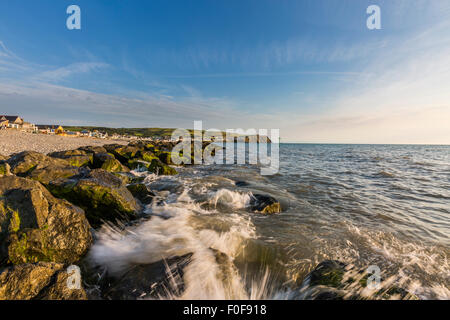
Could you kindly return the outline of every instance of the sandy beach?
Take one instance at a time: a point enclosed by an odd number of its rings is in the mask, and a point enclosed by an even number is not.
[[[0,154],[7,156],[18,152],[27,151],[34,151],[47,154],[47,153],[66,150],[75,149],[82,146],[101,146],[107,144],[116,143],[125,145],[129,141],[110,139],[102,139],[82,137],[68,137],[51,135],[27,133],[15,130],[0,130]]]

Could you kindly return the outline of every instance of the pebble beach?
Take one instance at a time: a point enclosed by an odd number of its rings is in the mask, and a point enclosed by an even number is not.
[[[128,141],[112,139],[102,139],[83,137],[69,137],[54,135],[49,135],[34,133],[28,133],[15,130],[0,130],[0,154],[3,155],[8,156],[12,154],[24,151],[34,151],[46,154],[53,152],[75,149],[84,146],[99,146],[114,143],[127,145]]]

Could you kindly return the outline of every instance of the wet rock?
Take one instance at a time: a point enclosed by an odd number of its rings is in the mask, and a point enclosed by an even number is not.
[[[279,213],[282,211],[281,208],[281,204],[274,198],[267,195],[255,194],[251,196],[250,203],[250,208],[252,211],[264,214],[268,214]]]
[[[245,181],[236,181],[235,184],[237,187],[244,187],[249,186],[249,183]]]
[[[34,299],[57,300],[86,300],[86,294],[81,284],[80,289],[71,289],[67,286],[67,282],[69,275],[65,269],[63,264],[39,262],[35,264],[24,264],[10,267],[0,270],[0,300],[29,300]]]
[[[128,172],[129,170],[126,166],[122,165],[121,162],[116,159],[115,158],[112,154],[106,153],[96,153],[93,157],[93,167],[96,168],[100,168],[106,171],[113,172]]]
[[[88,153],[85,151],[77,149],[78,150],[71,150],[58,152],[54,152],[47,155],[54,158],[64,159],[67,161],[70,166],[79,167],[88,166],[92,165],[93,159],[93,154]]]
[[[179,173],[173,168],[163,163],[158,159],[160,158],[156,158],[149,162],[134,159],[129,161],[128,165],[131,169],[141,171],[148,171],[154,173],[158,175],[175,175]]]
[[[327,260],[322,262],[309,274],[305,280],[306,283],[311,286],[322,285],[336,288],[340,287],[342,283],[345,270],[346,264],[338,261],[331,260]]]
[[[184,291],[183,270],[190,262],[192,254],[187,254],[180,257],[175,257],[150,264],[140,265],[136,265],[132,267],[124,274],[116,278],[110,278],[107,284],[103,290],[105,298],[114,300],[125,299],[136,299],[155,298],[171,296],[178,296]]]
[[[82,209],[73,205],[65,200],[57,199],[50,194],[47,189],[38,182],[15,176],[4,176],[0,180],[0,263],[11,263],[16,264],[42,261],[66,263],[72,263],[80,259],[89,248],[92,242],[92,237],[89,224]]]
[[[59,179],[50,183],[48,187],[52,194],[59,198],[63,198],[79,206],[85,210],[87,218],[93,227],[99,227],[103,221],[107,221],[116,222],[116,220],[128,220],[136,218],[140,212],[142,208],[130,192],[125,186],[122,180],[111,173],[101,169],[94,169],[86,174],[68,179]]]
[[[350,265],[347,265],[339,261],[333,260],[327,260],[320,263],[303,281],[296,297],[297,299],[320,300],[342,300],[347,299],[354,300],[377,299],[418,299],[416,296],[395,285],[390,285],[386,288],[381,285],[377,291],[366,292],[367,280],[369,274],[364,270],[359,270]]]
[[[175,175],[179,173],[173,168],[165,164],[158,159],[153,159],[148,168],[149,171],[154,173],[158,175]]]
[[[155,194],[151,192],[145,184],[141,183],[134,183],[136,184],[131,184],[127,186],[127,189],[131,192],[134,197],[141,201],[141,203],[145,204],[146,205],[152,203],[153,199],[155,196]]]
[[[218,278],[224,283],[226,287],[231,287],[232,285],[233,273],[237,273],[237,270],[233,262],[228,255],[218,250],[211,248],[210,249],[213,253],[215,257],[216,262],[218,265],[220,274],[218,274]]]

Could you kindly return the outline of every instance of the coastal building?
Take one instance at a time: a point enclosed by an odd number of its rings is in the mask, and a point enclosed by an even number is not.
[[[10,128],[19,129],[22,127],[24,121],[23,120],[23,119],[18,116],[12,116],[4,115],[0,115],[0,119],[2,119],[1,123],[2,122],[4,124],[6,123],[6,127]],[[7,121],[7,123],[5,122]]]
[[[86,130],[82,130],[80,133],[80,136],[88,136],[86,137],[90,136],[90,131]]]
[[[21,129],[24,131],[31,132],[35,132],[37,131],[37,127],[36,125],[29,122],[23,122]]]
[[[4,116],[0,116],[0,129],[4,129],[8,126],[9,122],[9,120]]]
[[[38,132],[45,134],[49,134],[53,135],[54,134],[58,134],[62,135],[64,134],[64,130],[62,126],[58,125],[36,125]]]
[[[23,131],[31,132],[35,132],[37,131],[37,127],[33,124],[29,122],[25,122],[24,119],[19,116],[0,115],[0,128],[20,129]]]

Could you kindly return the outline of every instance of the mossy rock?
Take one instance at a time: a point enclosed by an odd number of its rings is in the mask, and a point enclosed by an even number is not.
[[[11,175],[11,169],[9,164],[5,162],[6,163],[0,163],[0,177],[8,175]]]
[[[140,160],[136,159],[132,159],[127,162],[127,166],[132,170],[143,171],[148,171],[148,166],[149,168],[150,163]]]
[[[113,155],[109,153],[97,153],[99,154],[94,154],[93,163],[93,167],[96,168],[100,168],[106,171],[111,172],[129,172],[129,169],[116,159],[115,159],[114,155]]]
[[[100,146],[84,146],[77,149],[83,151],[89,154],[106,153],[107,153],[107,151],[104,147]]]
[[[40,262],[35,264],[23,264],[15,266],[11,266],[0,271],[0,300],[83,300],[87,300],[87,295],[83,287],[82,281],[79,288],[68,288],[67,282],[70,275],[65,268],[63,264],[55,263]]]
[[[61,178],[67,178],[79,174],[85,168],[79,168],[75,166],[71,166],[69,161],[65,159],[53,158],[40,153],[30,151],[26,151],[14,155],[6,161],[11,166],[11,172],[16,175],[36,180],[46,185],[51,181]]]
[[[161,161],[162,162],[167,165],[169,165],[173,164],[171,160],[171,152],[165,151],[163,151],[159,153],[159,156],[158,156]]]
[[[64,159],[67,161],[70,166],[80,167],[92,165],[93,161],[93,154],[87,152],[79,149],[75,149],[77,150],[71,150],[51,153],[47,155],[54,158]]]
[[[145,184],[141,183],[135,183],[127,186],[127,189],[131,192],[133,196],[146,205],[151,203],[153,200],[154,195],[148,188]]]
[[[158,159],[153,159],[149,166],[148,165],[148,170],[158,175],[175,175],[179,173],[173,168],[165,164]]]
[[[122,163],[124,164],[128,162],[129,160],[133,159],[138,158],[141,150],[139,148],[132,146],[122,146],[115,149],[110,152],[111,153]]]
[[[153,152],[147,151],[144,151],[140,152],[140,157],[143,161],[150,162],[154,159],[158,159],[158,158]]]
[[[125,186],[122,180],[111,173],[101,169],[94,169],[86,175],[72,179],[60,179],[49,184],[49,190],[57,197],[66,199],[71,202],[79,206],[85,210],[87,218],[93,227],[99,227],[103,221],[130,220],[137,217],[142,208]]]
[[[313,286],[320,285],[332,287],[337,288],[341,287],[343,278],[345,271],[345,264],[338,261],[328,260],[321,263],[310,273],[309,278],[309,285]]]
[[[280,202],[271,196],[258,194],[255,194],[251,196],[250,203],[250,209],[255,212],[263,214],[269,214],[280,213],[282,210]]]
[[[90,233],[90,227],[82,209],[73,205],[67,201],[55,198],[38,182],[15,176],[6,176],[0,179],[0,241],[1,245],[0,252],[0,262],[16,264],[27,263],[33,263],[41,261],[67,263],[73,263],[85,254],[92,242],[92,237]]]

